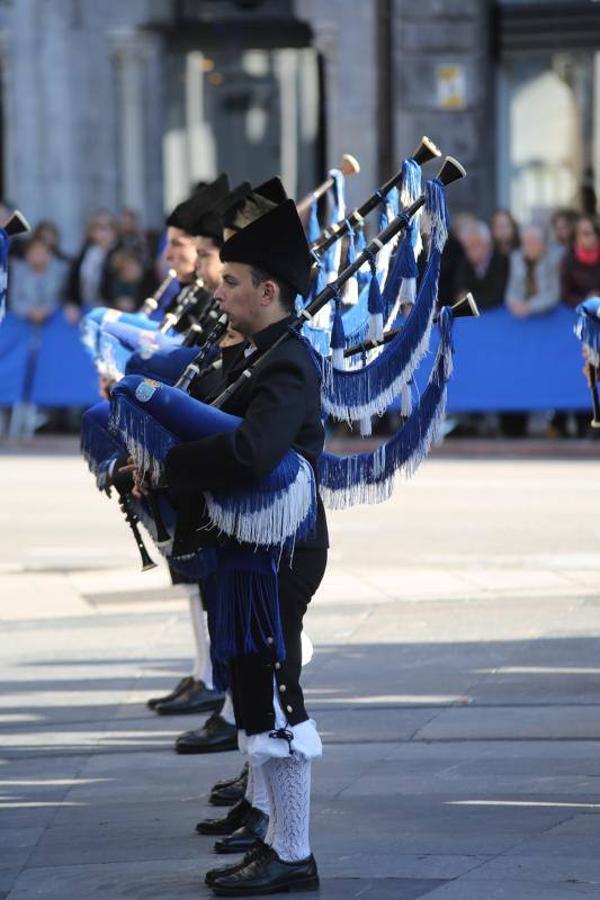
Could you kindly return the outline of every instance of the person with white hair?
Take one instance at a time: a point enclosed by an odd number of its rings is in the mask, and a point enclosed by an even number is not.
[[[465,292],[471,292],[476,297],[479,308],[485,310],[500,306],[503,302],[508,278],[508,258],[494,249],[490,228],[481,220],[466,220],[459,229],[458,235],[464,249],[465,257],[457,275],[458,297],[464,296]]]

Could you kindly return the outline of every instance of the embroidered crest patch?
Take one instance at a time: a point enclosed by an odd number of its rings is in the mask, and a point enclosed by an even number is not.
[[[139,383],[135,391],[135,398],[141,402],[145,402],[149,401],[161,383],[148,379]]]

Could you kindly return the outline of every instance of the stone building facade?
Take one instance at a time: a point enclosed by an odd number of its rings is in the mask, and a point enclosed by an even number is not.
[[[505,153],[507,125],[499,114],[498,87],[499,55],[498,10],[508,9],[509,29],[532,6],[546,12],[566,5],[558,1],[482,0],[279,0],[9,0],[0,0],[0,69],[2,77],[2,189],[4,197],[23,208],[33,221],[45,216],[59,223],[67,250],[76,249],[86,218],[97,208],[135,207],[147,225],[160,226],[164,211],[196,182],[216,175],[222,166],[232,170],[233,179],[257,179],[279,168],[290,191],[300,195],[319,181],[345,150],[357,156],[363,169],[348,185],[349,202],[358,202],[391,173],[424,132],[466,165],[470,176],[453,190],[453,207],[488,215],[499,199],[506,201],[511,162]],[[569,0],[576,7],[600,13],[600,5],[587,0]],[[238,144],[239,123],[243,123],[244,140]]]

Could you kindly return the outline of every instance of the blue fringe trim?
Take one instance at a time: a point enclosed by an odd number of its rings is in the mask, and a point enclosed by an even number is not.
[[[370,415],[381,415],[400,392],[402,386],[408,383],[427,350],[433,317],[437,302],[437,284],[439,275],[440,255],[436,249],[432,249],[426,272],[423,278],[416,301],[401,331],[385,346],[374,360],[361,368],[344,371],[336,370],[329,360],[322,359],[321,363],[323,372],[322,401],[324,411],[338,420],[351,422]]]
[[[446,307],[440,317],[441,339],[433,369],[427,386],[421,397],[420,401],[399,431],[390,439],[373,452],[341,457],[328,453],[321,454],[318,467],[320,492],[326,506],[333,509],[344,508],[362,503],[380,503],[391,495],[395,476],[400,470],[409,475],[413,473],[428,453],[432,443],[436,438],[445,414],[447,383],[452,371],[453,346],[451,332],[452,314]]]

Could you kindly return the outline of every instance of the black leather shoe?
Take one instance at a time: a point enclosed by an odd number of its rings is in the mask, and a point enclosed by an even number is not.
[[[226,816],[218,819],[212,819],[202,820],[196,824],[196,829],[197,833],[205,835],[230,835],[244,824],[252,808],[250,804],[247,800],[243,799],[240,802],[230,809]]]
[[[194,731],[185,732],[176,739],[175,746],[176,752],[183,754],[200,754],[236,750],[238,746],[237,727],[228,723],[217,713],[213,713],[207,720],[202,728]]]
[[[215,842],[214,849],[216,853],[222,854],[245,853],[252,849],[257,841],[263,841],[266,835],[269,822],[269,817],[264,812],[252,806],[244,823],[230,835]]]
[[[263,842],[257,842],[244,856],[242,860],[232,865],[215,868],[208,871],[205,876],[205,884],[211,886],[216,879],[225,875],[233,874],[246,866],[251,862],[260,857],[268,848]]]
[[[189,687],[172,700],[158,703],[154,708],[159,715],[176,715],[206,712],[221,708],[225,698],[223,693],[208,688],[202,680],[194,681]]]
[[[248,778],[248,764],[245,764],[239,776],[231,779],[217,782],[211,790],[209,797],[209,804],[216,806],[229,806],[233,805],[241,799],[245,794]]]
[[[280,860],[276,852],[271,848],[267,850],[248,864],[235,872],[215,878],[210,886],[216,895],[236,897],[264,895],[285,892],[317,890],[319,886],[318,870],[313,855],[302,861],[289,863]]]
[[[186,676],[180,680],[174,689],[168,694],[164,696],[155,698],[151,698],[147,701],[147,705],[150,709],[154,709],[159,703],[169,702],[177,697],[186,690],[193,685],[195,679],[191,676]]]
[[[232,806],[237,802],[245,795],[246,785],[244,781],[240,781],[234,785],[219,789],[213,789],[209,796],[209,803],[214,806],[223,807]]]
[[[211,790],[213,791],[233,785],[243,780],[247,783],[249,769],[249,765],[246,761],[239,774],[226,779],[217,780]]]

